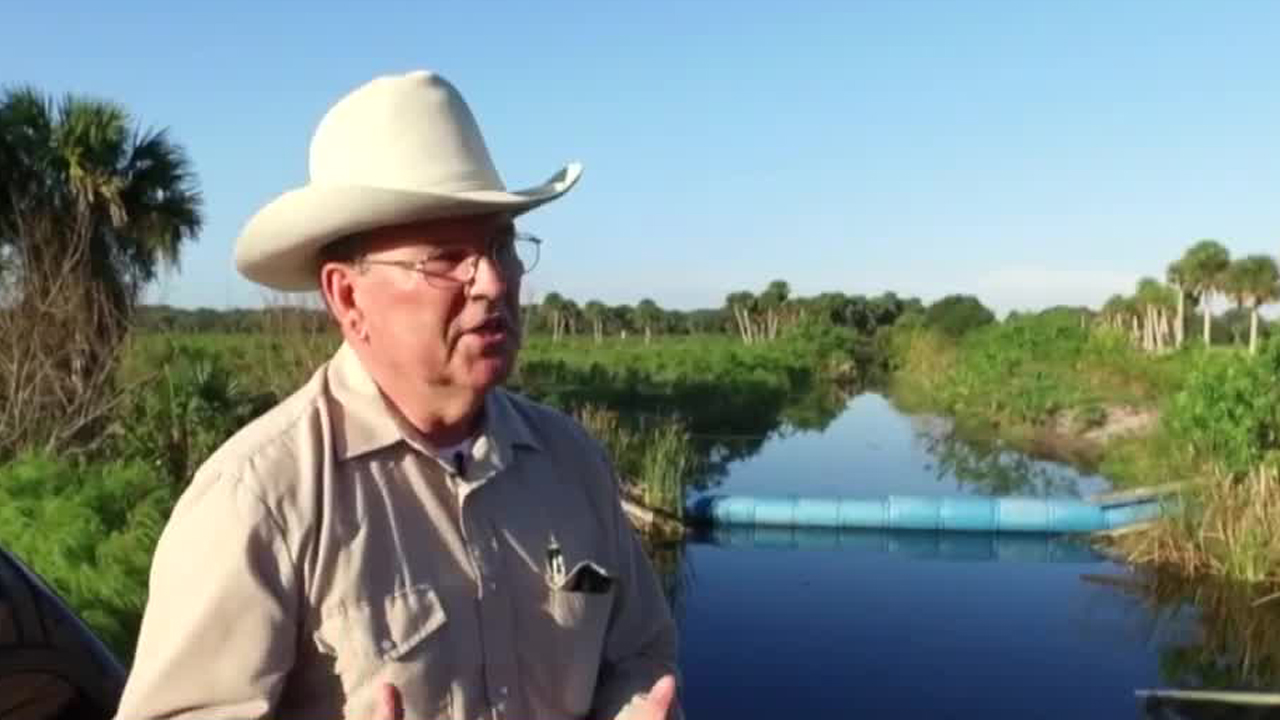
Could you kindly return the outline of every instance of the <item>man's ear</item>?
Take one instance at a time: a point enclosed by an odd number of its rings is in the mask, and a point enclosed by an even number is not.
[[[344,336],[350,339],[367,337],[363,314],[358,303],[356,283],[357,269],[348,264],[337,262],[325,262],[320,269],[320,290],[331,315],[339,326]]]

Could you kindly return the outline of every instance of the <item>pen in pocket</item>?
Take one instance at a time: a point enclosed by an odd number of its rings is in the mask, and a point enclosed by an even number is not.
[[[551,583],[558,586],[563,582],[565,575],[565,570],[564,561],[561,549],[553,534],[551,540],[546,552],[546,567],[547,575]]]

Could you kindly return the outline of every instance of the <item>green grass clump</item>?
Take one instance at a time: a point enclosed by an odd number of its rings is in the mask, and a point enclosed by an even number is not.
[[[639,494],[646,507],[661,510],[675,517],[682,517],[685,489],[699,462],[689,433],[679,421],[662,422],[647,429],[635,429],[624,424],[617,413],[601,407],[586,406],[575,415],[585,428],[606,447],[624,483]]]
[[[50,584],[122,660],[131,659],[144,605],[151,556],[162,528],[176,500],[176,491],[148,465],[138,462],[100,463],[75,463],[43,456],[27,456],[0,466],[0,541]]]
[[[1130,562],[1171,569],[1184,576],[1214,576],[1255,586],[1280,587],[1280,472],[1271,459],[1242,478],[1216,477],[1190,487],[1166,502],[1165,519],[1146,531],[1125,539],[1122,545]]]

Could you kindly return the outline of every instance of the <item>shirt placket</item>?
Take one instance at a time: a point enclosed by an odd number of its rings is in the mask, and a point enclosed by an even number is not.
[[[477,584],[477,616],[480,629],[481,651],[485,695],[494,720],[512,717],[517,711],[515,662],[514,633],[511,600],[515,588],[504,575],[498,536],[483,492],[484,480],[469,482],[455,476],[451,478],[458,491],[460,528]]]

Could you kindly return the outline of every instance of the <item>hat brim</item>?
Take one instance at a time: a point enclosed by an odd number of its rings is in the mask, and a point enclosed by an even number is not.
[[[301,292],[318,289],[318,253],[323,246],[339,238],[376,228],[421,221],[501,212],[516,216],[558,198],[575,185],[583,171],[580,164],[572,162],[539,186],[512,192],[487,190],[444,194],[350,185],[309,185],[285,193],[266,205],[247,222],[236,242],[235,263],[240,273],[254,282],[285,292]]]

